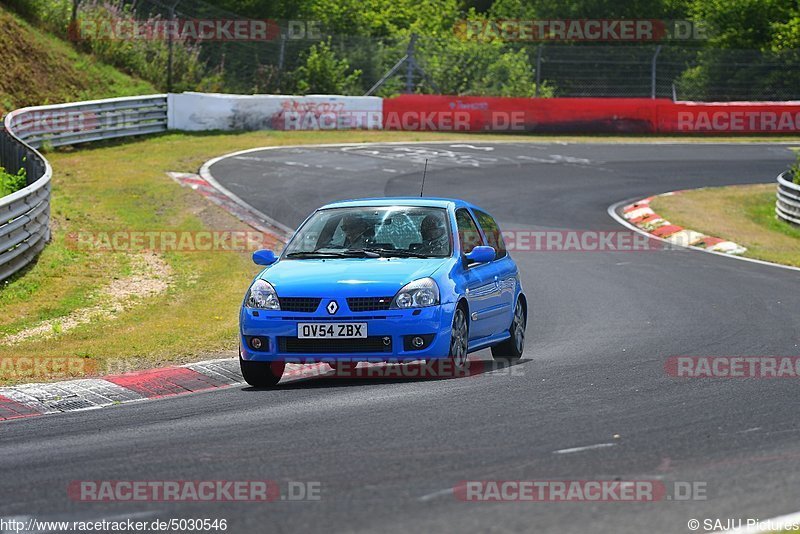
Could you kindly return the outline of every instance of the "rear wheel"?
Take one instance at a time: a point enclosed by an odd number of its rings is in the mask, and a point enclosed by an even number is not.
[[[276,386],[282,377],[285,367],[285,362],[281,361],[266,362],[250,361],[245,360],[239,357],[241,371],[243,378],[251,386],[259,388],[268,388]]]
[[[456,371],[460,371],[466,369],[468,358],[468,334],[469,330],[466,313],[463,307],[459,306],[455,311],[452,325],[449,355],[449,359]]]
[[[492,354],[495,360],[506,360],[508,361],[520,359],[524,350],[526,320],[524,306],[518,298],[509,332],[511,337],[503,342],[491,348]]]

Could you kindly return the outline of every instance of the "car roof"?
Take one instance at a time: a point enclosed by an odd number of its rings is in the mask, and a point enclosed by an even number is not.
[[[325,209],[349,207],[364,207],[393,206],[398,205],[402,206],[425,207],[447,208],[451,207],[455,208],[466,207],[481,209],[465,201],[459,199],[428,197],[383,197],[379,198],[369,198],[338,201],[323,206],[319,209]]]

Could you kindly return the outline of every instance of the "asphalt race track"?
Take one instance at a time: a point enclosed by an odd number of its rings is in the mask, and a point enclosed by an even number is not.
[[[531,307],[524,361],[514,366],[468,378],[448,380],[308,379],[271,392],[242,387],[97,410],[6,422],[0,431],[0,516],[76,519],[204,517],[228,519],[230,532],[354,531],[423,532],[688,532],[688,519],[767,518],[800,511],[800,390],[795,379],[676,379],[664,373],[668,356],[800,355],[800,273],[687,250],[631,252],[515,252]],[[741,183],[770,182],[794,159],[786,146],[703,144],[494,144],[478,142],[263,150],[223,159],[210,168],[217,181],[276,220],[294,228],[315,208],[328,201],[352,197],[417,194],[423,162],[429,160],[425,195],[462,197],[494,213],[505,230],[622,230],[605,210],[616,202],[679,189]],[[65,490],[72,480],[235,480],[318,481],[322,489],[320,501],[253,503],[86,503],[70,501]],[[476,503],[457,500],[450,489],[463,480],[588,480],[615,479],[705,483],[706,500],[650,502]],[[472,356],[489,360],[487,351]]]

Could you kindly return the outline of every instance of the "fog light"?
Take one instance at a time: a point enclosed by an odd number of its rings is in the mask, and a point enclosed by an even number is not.
[[[252,349],[265,351],[268,350],[268,338],[254,336],[249,338],[249,345]]]
[[[429,348],[436,334],[416,334],[414,335],[410,335],[404,336],[403,341],[404,351],[417,351]]]
[[[257,350],[261,348],[262,344],[261,340],[257,337],[252,339],[251,344],[252,348],[256,349]]]

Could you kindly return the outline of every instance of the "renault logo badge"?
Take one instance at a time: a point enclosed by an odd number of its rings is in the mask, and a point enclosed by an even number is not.
[[[339,308],[337,303],[335,300],[331,300],[333,301],[330,301],[326,308],[329,314],[332,315],[336,314]]]

